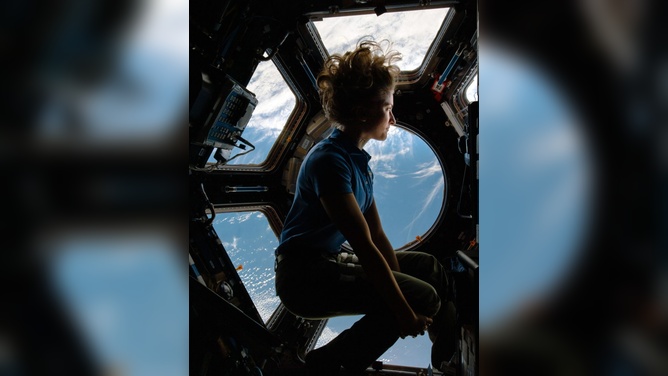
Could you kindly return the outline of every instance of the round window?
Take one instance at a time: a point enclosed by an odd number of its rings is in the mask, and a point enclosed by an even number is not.
[[[372,156],[370,166],[374,174],[374,196],[384,230],[395,249],[415,240],[417,236],[422,236],[434,225],[443,204],[444,193],[446,188],[443,170],[435,153],[421,138],[402,128],[396,126],[391,128],[387,140],[382,142],[371,140],[364,149]]]

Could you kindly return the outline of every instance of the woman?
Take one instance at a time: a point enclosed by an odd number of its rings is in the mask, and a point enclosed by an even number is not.
[[[385,52],[377,42],[361,40],[354,51],[329,57],[317,79],[323,108],[329,120],[337,125],[331,136],[314,146],[305,158],[299,172],[294,202],[288,214],[277,251],[276,289],[285,307],[297,316],[314,319],[346,315],[365,314],[363,318],[326,345],[307,354],[306,365],[312,375],[337,375],[341,366],[352,372],[362,372],[401,337],[425,334],[442,304],[437,291],[447,291],[447,278],[440,264],[433,256],[415,252],[395,252],[383,230],[373,196],[373,174],[369,166],[370,155],[362,149],[369,140],[385,141],[390,127],[396,123],[393,113],[393,94],[399,69],[392,64],[400,58],[397,52]],[[341,245],[347,240],[354,251],[354,256],[341,252]]]

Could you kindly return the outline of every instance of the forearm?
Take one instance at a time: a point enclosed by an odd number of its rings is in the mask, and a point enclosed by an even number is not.
[[[383,229],[377,209],[375,199],[371,206],[364,215],[365,220],[369,228],[372,240],[374,244],[380,252],[391,269],[400,273],[400,267],[393,248]]]
[[[391,270],[399,272],[401,271],[395,252],[389,240],[383,231],[381,233],[374,237],[372,239],[374,243],[386,261],[389,266]]]
[[[398,320],[407,320],[415,318],[415,314],[407,302],[396,281],[392,272],[391,267],[379,250],[375,249],[372,245],[367,245],[369,249],[364,252],[357,253],[366,275]]]
[[[385,257],[374,243],[373,238],[369,230],[367,222],[357,205],[355,198],[352,193],[336,195],[320,197],[323,207],[333,222],[349,242],[358,257],[367,276],[388,306],[400,322],[415,321],[416,316],[403,295],[395,279],[390,266]],[[381,248],[392,250],[388,240]]]

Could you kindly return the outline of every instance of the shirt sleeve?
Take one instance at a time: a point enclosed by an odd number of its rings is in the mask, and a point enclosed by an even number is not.
[[[353,193],[351,182],[352,176],[352,167],[343,155],[339,152],[332,150],[328,150],[311,156],[309,163],[308,170],[313,187],[318,198],[325,194],[336,193]]]

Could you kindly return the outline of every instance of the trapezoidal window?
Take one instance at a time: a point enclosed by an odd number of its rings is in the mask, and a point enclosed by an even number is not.
[[[258,103],[243,133],[242,137],[254,145],[256,150],[229,161],[228,165],[260,165],[266,160],[272,148],[282,131],[296,104],[296,97],[272,61],[265,61],[259,63],[247,87],[258,98]],[[235,149],[232,158],[237,153],[243,153],[243,150]],[[208,161],[213,163],[217,162],[212,155]]]
[[[265,215],[258,211],[251,212],[217,213],[213,226],[230,258],[235,266],[241,266],[237,272],[264,322],[268,320],[280,303],[280,299],[276,296],[274,281],[275,277],[274,268],[274,251],[278,244],[278,239],[271,228]]]
[[[322,41],[330,55],[335,53],[339,54],[353,50],[355,45],[362,37],[371,36],[377,41],[386,39],[393,43],[393,49],[401,53],[404,58],[396,64],[403,71],[411,71],[417,69],[422,64],[430,46],[448,13],[448,8],[398,12],[387,12],[378,17],[374,14],[330,17],[314,22]]]

